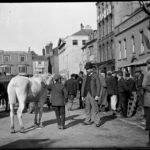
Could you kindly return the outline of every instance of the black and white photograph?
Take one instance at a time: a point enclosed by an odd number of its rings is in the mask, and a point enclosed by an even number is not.
[[[4,2],[0,3],[0,149],[102,149],[150,149],[150,1],[88,1],[86,2]]]

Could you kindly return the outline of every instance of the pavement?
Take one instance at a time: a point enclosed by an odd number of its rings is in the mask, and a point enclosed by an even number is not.
[[[0,149],[4,149],[11,148],[15,149],[17,148],[21,149],[32,148],[70,148],[74,149],[79,148],[126,148],[149,148],[147,146],[148,136],[148,132],[144,130],[144,125],[132,120],[128,118],[124,119],[125,118],[117,118],[113,116],[108,112],[100,113],[102,122],[100,127],[95,127],[95,124],[85,126],[82,124],[85,118],[85,109],[78,109],[79,104],[77,99],[74,103],[73,111],[66,111],[66,130],[61,130],[57,128],[55,113],[52,110],[48,111],[46,106],[44,106],[44,111],[42,119],[44,128],[38,129],[33,128],[34,114],[24,113],[23,116],[23,120],[25,127],[26,131],[24,134],[19,132],[19,127],[17,118],[15,115],[15,126],[16,134],[10,134],[10,122],[9,113],[0,112]]]

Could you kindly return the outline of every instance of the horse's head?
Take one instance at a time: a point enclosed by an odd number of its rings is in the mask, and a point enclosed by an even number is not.
[[[43,78],[46,86],[49,86],[53,81],[54,75],[56,74],[50,74],[48,73],[44,75]]]

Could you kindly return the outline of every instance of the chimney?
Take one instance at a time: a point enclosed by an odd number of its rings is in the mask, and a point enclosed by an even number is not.
[[[42,49],[43,55],[44,57],[45,55],[45,49],[44,48]]]
[[[84,27],[82,23],[81,22],[80,27],[81,25],[81,31]]]
[[[28,47],[28,52],[32,51],[31,50],[31,47]]]

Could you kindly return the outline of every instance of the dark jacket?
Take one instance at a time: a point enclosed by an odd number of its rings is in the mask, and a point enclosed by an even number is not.
[[[145,73],[143,81],[142,86],[143,87],[145,92],[144,93],[144,106],[150,107],[150,71],[149,71]]]
[[[91,94],[93,97],[98,96],[99,98],[100,94],[100,82],[99,75],[97,73],[93,72],[91,76],[90,84],[90,88]],[[84,97],[86,96],[85,93],[86,95],[85,90],[86,87],[85,86],[87,78],[87,75],[86,75],[83,80],[83,82],[81,92],[82,97]]]
[[[107,91],[108,95],[117,95],[118,91],[117,93],[118,89],[117,86],[118,82],[117,84],[117,79],[115,77],[111,76],[107,78],[106,79],[106,83]]]
[[[136,87],[135,82],[132,78],[127,79],[129,80],[126,79],[126,84],[128,88],[130,93],[133,92],[134,92],[136,91]]]
[[[49,88],[51,91],[51,100],[52,106],[64,106],[65,105],[65,101],[67,98],[67,92],[64,86],[62,85],[64,84],[58,83],[54,83],[56,84],[51,84]]]
[[[119,80],[118,81],[118,92],[121,93],[128,92],[129,90],[126,83],[125,79],[123,77]]]
[[[79,77],[77,81],[78,85],[78,90],[81,91],[83,80],[83,78]]]
[[[135,80],[136,88],[137,92],[141,90],[142,88],[143,90],[142,84],[144,76],[142,73],[140,77],[136,77]]]
[[[73,95],[76,96],[78,87],[78,85],[77,81],[73,79],[70,79],[66,81],[64,85],[67,91],[68,96],[69,95]]]

